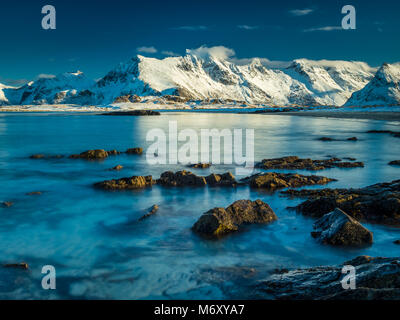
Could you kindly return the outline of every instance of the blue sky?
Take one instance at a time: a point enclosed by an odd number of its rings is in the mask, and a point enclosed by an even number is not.
[[[193,49],[202,46],[224,46],[233,50],[237,59],[260,57],[275,61],[285,61],[297,58],[359,60],[367,62],[373,66],[400,61],[400,1],[390,0],[305,1],[301,0],[260,1],[188,0],[184,1],[124,0],[103,1],[99,0],[54,0],[38,1],[32,0],[20,1],[1,2],[0,21],[0,83],[16,84],[42,76],[80,69],[92,78],[99,78],[121,61],[125,61],[138,53],[159,58],[175,54],[184,54],[186,48]],[[47,4],[55,5],[57,15],[57,30],[43,30],[41,26],[41,7]],[[340,30],[342,17],[341,8],[347,4],[355,5],[357,15],[357,30]]]

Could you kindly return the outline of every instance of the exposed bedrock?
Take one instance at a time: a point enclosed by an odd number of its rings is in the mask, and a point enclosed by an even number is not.
[[[263,281],[257,287],[257,291],[263,296],[272,297],[283,300],[387,300],[400,299],[400,258],[376,258],[365,256],[361,256],[346,262],[341,265],[313,267],[311,268],[290,270],[285,272],[280,272],[273,274]],[[356,275],[355,289],[344,289],[341,281],[348,283],[344,278],[347,274],[341,272],[344,265],[355,267]]]

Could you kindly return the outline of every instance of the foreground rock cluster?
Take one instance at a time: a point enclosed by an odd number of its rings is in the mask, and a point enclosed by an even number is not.
[[[375,258],[367,256],[361,256],[340,265],[315,267],[303,269],[285,270],[273,274],[258,285],[257,289],[261,296],[272,297],[276,299],[287,300],[389,300],[400,299],[400,258]],[[355,267],[356,277],[356,289],[343,289],[341,282],[345,276],[342,272],[343,265],[349,265]]]
[[[265,159],[256,165],[257,168],[266,169],[275,169],[304,170],[309,170],[314,171],[337,167],[338,168],[349,168],[364,167],[364,162],[343,162],[342,159],[337,158],[333,158],[325,160],[313,160],[308,158],[304,159],[300,158],[296,156],[289,156],[287,157],[278,158],[270,159]]]
[[[179,187],[190,186],[194,187],[199,186],[222,186],[233,187],[237,185],[237,182],[233,174],[229,172],[222,174],[211,174],[205,177],[196,175],[189,171],[183,170],[175,173],[171,171],[163,172],[158,180],[153,180],[152,176],[136,176],[125,178],[109,180],[97,183],[95,183],[95,187],[99,187],[108,190],[138,189],[143,188],[157,184],[164,186],[175,187]]]
[[[312,175],[308,176],[304,175],[288,173],[281,173],[270,172],[266,173],[261,173],[242,179],[243,182],[249,183],[250,186],[254,188],[261,188],[271,190],[286,188],[290,187],[295,188],[303,186],[316,185],[323,185],[333,181],[337,181],[337,180],[321,176]]]
[[[215,208],[208,211],[201,216],[197,222],[193,225],[192,230],[197,233],[205,236],[214,237],[219,237],[235,231],[238,231],[243,224],[267,224],[278,219],[277,217],[269,205],[259,200],[254,201],[246,200],[240,200],[235,202],[226,208]]]
[[[364,220],[369,222],[396,225],[400,225],[400,180],[396,180],[389,183],[381,183],[358,189],[332,189],[310,190],[292,190],[282,191],[283,194],[295,197],[304,197],[309,199],[295,207],[296,210],[307,216],[320,217],[332,211],[336,208],[340,208],[352,217],[358,220]]]

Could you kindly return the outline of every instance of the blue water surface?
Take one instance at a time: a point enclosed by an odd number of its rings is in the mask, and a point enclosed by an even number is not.
[[[9,208],[0,208],[0,263],[27,262],[30,266],[29,271],[0,268],[0,299],[58,299],[216,299],[253,297],[248,287],[276,268],[289,268],[341,263],[358,255],[387,256],[399,256],[400,248],[392,243],[400,237],[400,229],[384,226],[363,224],[374,233],[374,244],[369,248],[351,249],[334,248],[318,244],[311,236],[313,219],[304,217],[286,208],[298,204],[301,200],[284,198],[279,194],[253,190],[245,186],[234,188],[165,188],[158,186],[138,191],[107,192],[93,188],[93,183],[107,179],[141,175],[153,175],[156,179],[163,171],[188,169],[183,165],[149,166],[145,155],[139,156],[124,154],[93,162],[65,158],[33,160],[28,157],[35,153],[68,155],[95,148],[125,150],[132,147],[147,147],[152,143],[145,140],[148,130],[159,128],[168,133],[169,120],[177,121],[179,129],[218,129],[251,128],[255,130],[255,160],[293,155],[325,160],[328,156],[356,158],[365,163],[365,168],[324,170],[317,173],[337,180],[328,187],[358,187],[400,179],[400,167],[389,166],[387,162],[400,159],[399,139],[386,134],[367,134],[368,130],[399,130],[399,123],[385,121],[336,119],[256,114],[168,113],[152,117],[105,116],[90,114],[34,113],[0,113],[0,201],[11,201],[15,204]],[[190,228],[201,214],[214,207],[225,207],[239,199],[260,199],[268,203],[277,214],[279,220],[267,226],[246,226],[245,230],[217,241],[205,240],[192,233]],[[41,270],[44,265],[54,265],[57,273],[57,289],[46,291],[41,287]],[[205,175],[210,173],[235,172],[235,165],[217,165],[207,169],[190,169],[195,173]],[[154,204],[161,206],[157,214],[139,223],[135,221]],[[317,140],[322,135],[344,140],[355,135],[359,140],[355,142],[343,141],[322,142]],[[117,164],[125,166],[121,171],[108,171]],[[42,195],[26,195],[33,191],[41,191]]]

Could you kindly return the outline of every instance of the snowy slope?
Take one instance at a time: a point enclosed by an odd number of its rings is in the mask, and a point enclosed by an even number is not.
[[[30,82],[14,91],[10,97],[9,102],[13,104],[52,104],[63,103],[85,88],[93,86],[95,82],[93,80],[89,80],[82,72],[79,71],[75,72],[65,73],[49,78],[42,78],[36,81]]]
[[[356,92],[354,92],[350,99],[346,102],[346,106],[352,106],[357,105],[361,106],[370,105],[400,105],[400,64],[388,64],[384,63],[379,69],[372,80],[362,89]]]
[[[16,88],[2,84],[0,82],[0,106],[9,104],[8,96],[10,95],[9,92],[15,90]]]
[[[257,59],[248,65],[236,65],[229,61],[210,56],[204,59],[189,54],[183,57],[171,57],[161,60],[139,56],[119,66],[110,72],[102,79],[97,84],[91,91],[95,94],[97,102],[110,103],[116,98],[127,94],[140,96],[153,95],[177,95],[189,99],[197,100],[218,99],[242,101],[253,103],[284,104],[302,104],[315,103],[311,92],[300,82],[291,78],[280,70],[266,69]]]
[[[326,60],[316,61],[304,59],[293,60],[293,64],[283,71],[293,78],[304,84],[313,94],[318,104],[325,105],[335,105],[339,106],[344,104],[350,97],[353,92],[362,89],[373,77],[376,69],[369,66],[363,62],[337,61],[330,61]]]

